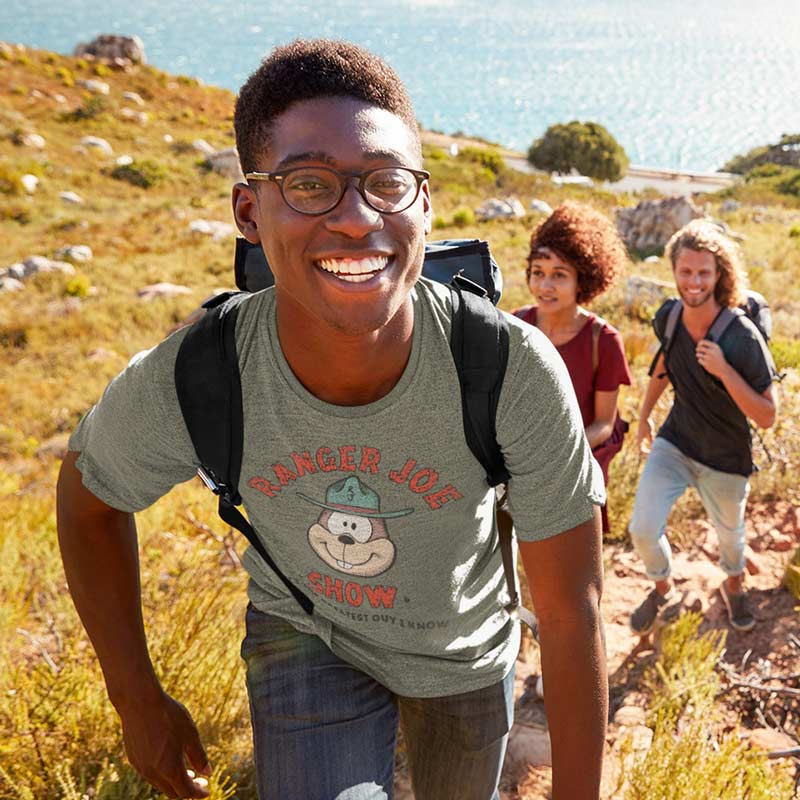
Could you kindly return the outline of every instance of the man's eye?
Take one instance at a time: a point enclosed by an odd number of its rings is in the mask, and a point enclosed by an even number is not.
[[[323,191],[327,190],[329,188],[327,184],[319,180],[312,178],[300,178],[292,181],[288,188],[292,191],[308,192]]]

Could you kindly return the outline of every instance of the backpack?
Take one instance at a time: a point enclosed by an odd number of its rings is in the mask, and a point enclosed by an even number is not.
[[[235,339],[235,331],[239,305],[249,292],[273,284],[272,275],[264,276],[265,259],[261,248],[238,239],[235,270],[237,284],[243,291],[220,294],[205,303],[206,313],[190,327],[181,344],[175,363],[175,383],[181,411],[201,465],[197,472],[204,484],[219,497],[218,514],[224,521],[241,532],[308,615],[313,614],[314,602],[287,578],[274,561],[259,537],[238,507],[243,502],[238,490],[243,446],[242,394]],[[447,277],[453,305],[450,347],[461,386],[463,428],[468,446],[485,470],[488,486],[500,487],[510,479],[496,436],[495,415],[508,360],[509,340],[508,323],[494,304],[500,295],[501,277],[486,243],[475,239],[427,243],[422,275],[436,274],[440,283]],[[536,631],[536,617],[520,604],[513,559],[512,522],[502,491],[498,499],[496,515],[504,569],[510,597],[506,610]]]
[[[754,323],[760,335],[759,339],[766,361],[770,361],[768,345],[772,332],[772,319],[770,307],[763,295],[752,290],[746,290],[746,301],[737,307],[723,307],[709,329],[706,338],[713,342],[719,342],[723,334],[735,318],[745,316]],[[681,299],[669,299],[662,304],[662,308],[668,303],[672,303],[666,321],[661,345],[652,361],[648,374],[652,375],[659,357],[662,353],[666,361],[682,311],[683,305]]]

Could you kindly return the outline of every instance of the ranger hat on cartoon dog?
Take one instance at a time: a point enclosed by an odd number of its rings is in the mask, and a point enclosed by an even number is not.
[[[397,511],[380,511],[380,499],[377,493],[353,475],[328,486],[324,503],[300,493],[299,497],[323,509],[318,519],[308,530],[308,540],[313,550],[326,564],[348,575],[373,576],[382,573],[393,564],[395,556],[395,547],[389,538],[385,520],[405,516],[414,512],[410,508]]]

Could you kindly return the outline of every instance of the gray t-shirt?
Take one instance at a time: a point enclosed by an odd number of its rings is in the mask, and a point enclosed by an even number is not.
[[[451,305],[447,289],[423,280],[412,293],[415,317],[411,357],[398,383],[384,398],[364,406],[346,407],[321,402],[299,383],[282,354],[277,335],[274,291],[270,289],[252,295],[241,304],[236,332],[243,391],[244,445],[240,490],[249,519],[278,565],[316,603],[313,617],[308,617],[251,547],[245,554],[250,600],[262,611],[285,618],[300,630],[318,634],[337,654],[401,695],[422,697],[452,694],[484,687],[501,679],[511,667],[518,651],[519,629],[502,606],[509,601],[494,519],[494,493],[464,439],[459,383],[449,347]],[[585,522],[605,499],[602,476],[588,447],[568,373],[556,350],[538,330],[509,316],[511,334],[509,363],[497,413],[497,434],[510,472],[509,501],[518,537],[525,542],[543,539]],[[105,503],[127,512],[147,507],[177,483],[192,478],[198,462],[179,409],[173,376],[175,357],[185,331],[179,331],[154,348],[134,358],[80,423],[70,441],[86,486]],[[336,360],[320,367],[336,371]]]

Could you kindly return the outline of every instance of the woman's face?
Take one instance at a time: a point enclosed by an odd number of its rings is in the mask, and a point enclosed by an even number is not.
[[[551,313],[573,309],[577,304],[578,280],[577,270],[555,252],[545,248],[540,248],[530,263],[529,288],[540,311],[544,313]]]

